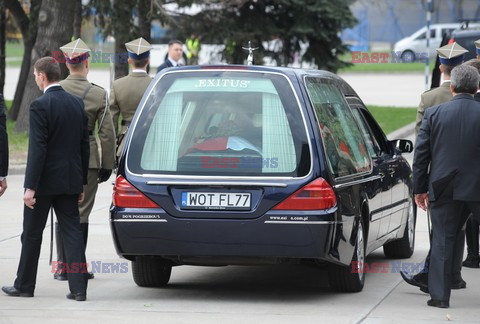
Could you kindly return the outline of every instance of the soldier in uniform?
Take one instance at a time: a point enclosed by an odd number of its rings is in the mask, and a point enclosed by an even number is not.
[[[421,123],[426,109],[435,105],[451,100],[453,97],[450,91],[450,74],[452,69],[463,62],[464,54],[468,51],[456,43],[452,43],[437,49],[440,61],[440,70],[443,75],[443,83],[437,88],[431,89],[425,92],[421,96],[421,100],[417,112],[415,132],[415,135],[418,135]]]
[[[150,61],[150,50],[152,47],[146,40],[141,37],[133,41],[125,44],[128,52],[128,62],[132,67],[132,71],[126,76],[114,81],[110,97],[110,109],[112,114],[115,130],[118,127],[119,115],[122,115],[121,127],[117,134],[117,157],[120,155],[123,148],[124,138],[132,119],[143,96],[152,79],[147,73],[147,67]]]
[[[453,96],[450,90],[450,73],[454,67],[462,64],[466,52],[468,51],[456,43],[452,43],[437,49],[441,65],[440,69],[444,75],[444,81],[440,87],[424,92],[421,97],[421,102],[417,112],[417,117],[416,134],[417,136],[424,114],[425,110],[431,107],[451,100]],[[452,276],[451,289],[459,289],[466,288],[466,283],[461,276],[461,271],[464,247],[465,245],[465,225],[457,237],[455,248],[455,253],[453,261],[453,271]],[[402,278],[409,284],[419,287],[421,291],[428,293],[428,268],[430,261],[431,248],[425,260],[425,270],[415,275],[411,274],[404,271],[400,271]],[[436,229],[432,228],[432,234]]]
[[[88,175],[88,184],[84,187],[85,199],[79,206],[81,228],[84,240],[85,250],[87,244],[88,234],[89,216],[93,207],[98,186],[98,184],[107,181],[110,177],[114,167],[115,157],[115,132],[109,108],[107,92],[101,87],[92,83],[87,80],[87,75],[89,71],[89,64],[88,60],[90,49],[80,38],[60,48],[65,55],[66,65],[71,74],[66,79],[60,82],[63,89],[69,93],[79,97],[83,100],[85,109],[88,119],[88,124],[90,153]],[[55,228],[59,264],[65,260],[62,238],[56,222],[56,230]],[[54,274],[54,278],[60,280],[66,280],[66,274],[60,271]],[[95,134],[96,132],[100,141],[100,153]],[[89,279],[93,279],[93,273],[89,273]]]

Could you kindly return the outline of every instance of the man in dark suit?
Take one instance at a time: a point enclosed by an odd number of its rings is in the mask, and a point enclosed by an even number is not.
[[[52,206],[55,210],[63,237],[67,257],[68,279],[70,291],[66,298],[81,301],[86,300],[87,273],[82,233],[80,224],[78,203],[83,200],[83,187],[87,182],[89,155],[89,141],[88,122],[82,99],[68,93],[59,85],[60,71],[59,64],[50,57],[38,59],[34,66],[35,81],[44,94],[31,103],[30,110],[29,146],[24,186],[24,213],[23,232],[21,237],[22,249],[15,284],[11,287],[2,287],[3,291],[10,296],[33,297],[43,232],[48,216],[49,211]]]
[[[0,92],[0,195],[1,197],[7,188],[7,182],[6,178],[8,171],[8,160],[9,156],[8,145],[8,137],[6,127],[6,109],[4,99],[2,94]]]
[[[182,60],[183,52],[183,43],[178,40],[171,40],[168,44],[168,55],[164,63],[157,68],[157,73],[166,68],[171,67],[175,67],[181,65],[180,62],[181,58]]]
[[[473,95],[477,92],[480,79],[477,69],[466,65],[459,65],[452,70],[450,87],[454,98],[450,101],[430,108],[425,113],[417,139],[413,167],[415,201],[419,207],[425,211],[429,203],[431,207],[433,230],[428,282],[428,288],[431,298],[427,304],[431,306],[445,308],[449,307],[453,262],[456,240],[471,211],[476,216],[480,216],[480,171],[478,164],[480,157],[480,104],[473,99]]]
[[[464,267],[475,268],[480,268],[479,243],[479,231],[480,225],[478,221],[474,217],[470,217],[467,221],[466,232],[467,252],[467,256],[463,264]],[[480,60],[476,59],[472,59],[464,63],[476,68],[480,75]],[[480,102],[480,93],[478,90],[474,97],[477,102]],[[477,53],[479,50],[477,47]]]

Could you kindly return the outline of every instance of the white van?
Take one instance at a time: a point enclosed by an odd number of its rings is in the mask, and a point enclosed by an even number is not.
[[[398,56],[399,52],[403,61],[407,61],[411,62],[414,57],[413,55],[417,55],[421,53],[427,53],[427,42],[426,35],[427,27],[425,26],[411,35],[396,42],[393,50]],[[461,27],[463,23],[450,23],[446,24],[435,24],[431,25],[430,36],[430,49],[429,53],[430,57],[434,57],[436,54],[436,49],[440,47],[443,35]],[[470,23],[470,27],[480,26],[480,24]],[[425,54],[422,55],[425,57]]]

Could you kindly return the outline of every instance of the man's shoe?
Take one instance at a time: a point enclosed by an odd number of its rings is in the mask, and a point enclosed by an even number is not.
[[[66,298],[69,299],[79,301],[85,301],[86,299],[86,293],[79,293],[73,294],[75,293],[70,293],[66,295]]]
[[[34,297],[33,291],[32,293],[26,292],[22,292],[16,289],[15,287],[11,286],[3,286],[2,289],[3,292],[9,296],[20,297]]]
[[[54,274],[54,278],[55,280],[64,281],[68,280],[67,275],[67,273],[57,272],[55,273]]]
[[[87,279],[88,279],[91,280],[89,279],[94,279],[94,273],[92,272],[87,272]]]
[[[427,301],[427,305],[429,306],[441,308],[449,308],[449,303],[448,301],[444,301],[440,300],[431,299]]]
[[[408,274],[407,272],[401,271],[400,272],[400,273],[405,282],[406,282],[411,285],[418,287],[419,287],[421,291],[427,290],[428,293],[428,274],[422,273],[421,273],[414,275]]]
[[[480,258],[477,254],[477,256],[473,255],[467,255],[467,258],[463,261],[462,266],[470,268],[480,268]]]

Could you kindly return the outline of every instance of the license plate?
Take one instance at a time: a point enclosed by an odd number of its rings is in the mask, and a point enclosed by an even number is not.
[[[250,210],[251,206],[251,193],[229,193],[207,192],[182,192],[181,208],[186,209],[206,209],[229,210]]]

